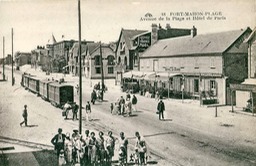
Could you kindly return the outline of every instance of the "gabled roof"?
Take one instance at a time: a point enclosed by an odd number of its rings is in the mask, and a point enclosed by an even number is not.
[[[75,43],[74,43],[70,51],[74,54],[76,55],[74,56],[78,56],[79,43],[77,42]],[[86,50],[86,45],[81,43],[81,53],[85,52]]]
[[[216,54],[221,53],[220,54],[224,52],[230,48],[237,39],[247,31],[252,31],[248,28],[244,30],[235,30],[231,31],[208,34],[206,34],[198,35],[194,37],[189,36],[173,38],[159,40],[142,54],[141,57],[173,56],[191,55],[198,54],[203,55],[201,54],[218,53]]]
[[[97,49],[95,48],[97,48],[101,45],[100,44],[99,42],[95,43],[87,43],[86,47],[86,51],[82,53],[84,54],[81,55],[86,55],[86,52],[90,53],[89,54],[89,55],[93,53],[91,52],[95,52],[93,51]]]
[[[140,30],[134,29],[136,30],[124,29],[122,28],[120,35],[118,40],[116,49],[118,48],[120,41],[122,35],[123,35],[126,45],[128,48],[129,49],[131,49],[132,46],[130,41],[133,37],[142,33],[148,32],[145,30]]]

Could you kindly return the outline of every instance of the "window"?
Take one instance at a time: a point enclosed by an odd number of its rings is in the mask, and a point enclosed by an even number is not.
[[[95,67],[96,74],[101,74],[101,68],[99,67]]]
[[[100,65],[101,64],[100,61],[101,59],[99,55],[95,56],[95,65]]]
[[[114,56],[113,55],[109,55],[107,58],[107,62],[108,60],[107,65],[114,65]]]
[[[108,67],[108,74],[113,74],[114,72],[114,68],[112,67]]]
[[[173,78],[172,76],[169,80],[169,84],[170,84],[169,88],[172,89],[173,89]]]
[[[212,96],[216,96],[217,94],[217,84],[215,80],[210,80],[210,93]]]
[[[138,52],[134,52],[134,59],[133,60],[135,61],[133,62],[135,66],[138,66]]]
[[[198,93],[199,91],[199,80],[198,79],[194,79],[194,92]]]

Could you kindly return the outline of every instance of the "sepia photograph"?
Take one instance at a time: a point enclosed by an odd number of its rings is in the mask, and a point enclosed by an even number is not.
[[[103,0],[0,0],[0,166],[152,166],[256,166],[256,17],[256,0]]]

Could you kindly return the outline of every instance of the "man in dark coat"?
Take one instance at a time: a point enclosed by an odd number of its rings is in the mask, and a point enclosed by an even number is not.
[[[97,95],[94,89],[93,92],[91,94],[91,103],[94,105],[96,98],[97,100]]]
[[[73,120],[78,120],[77,114],[78,112],[79,107],[75,102],[72,110],[73,112]]]
[[[27,119],[28,115],[27,110],[27,105],[24,105],[24,108],[22,116],[23,116],[24,121],[20,123],[20,125],[21,127],[24,122],[26,127],[28,126],[27,123]]]
[[[51,142],[54,146],[56,151],[57,151],[57,156],[58,158],[61,150],[62,149],[64,149],[65,136],[66,138],[65,134],[62,134],[62,130],[60,127],[58,130],[58,134],[57,134],[52,138]]]
[[[161,120],[161,116],[163,120],[164,119],[164,115],[165,107],[164,103],[161,98],[158,104],[157,108],[159,115],[159,120]]]

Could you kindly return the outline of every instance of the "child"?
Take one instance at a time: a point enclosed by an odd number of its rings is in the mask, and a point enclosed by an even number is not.
[[[66,162],[64,155],[64,150],[62,149],[61,148],[60,153],[58,163],[59,166],[63,166],[67,163]]]

